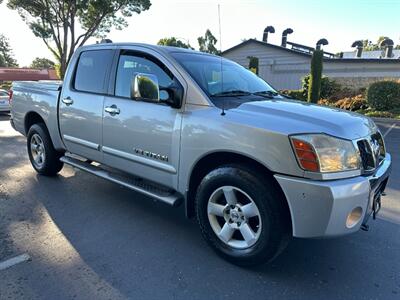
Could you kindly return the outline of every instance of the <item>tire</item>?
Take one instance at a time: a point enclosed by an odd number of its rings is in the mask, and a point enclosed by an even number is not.
[[[43,123],[39,123],[31,126],[28,132],[27,139],[27,148],[30,161],[33,167],[39,174],[47,176],[55,176],[63,167],[63,163],[59,160],[62,155],[63,154],[55,150],[50,137],[48,131],[46,127]]]
[[[217,168],[204,177],[198,188],[195,201],[197,219],[203,236],[209,245],[221,256],[232,263],[242,266],[253,266],[270,262],[286,248],[291,236],[291,224],[289,211],[284,196],[272,178],[258,174],[243,166],[235,165],[228,165]],[[236,201],[236,205],[228,205]]]

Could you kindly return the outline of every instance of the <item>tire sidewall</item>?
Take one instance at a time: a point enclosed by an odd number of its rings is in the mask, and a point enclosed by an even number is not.
[[[35,124],[31,126],[28,132],[27,139],[27,148],[30,161],[33,167],[39,174],[48,175],[55,175],[59,170],[59,163],[60,165],[59,159],[60,155],[56,151],[53,146],[47,130],[43,124]],[[34,134],[39,135],[43,142],[44,147],[45,151],[45,157],[44,164],[39,168],[34,162],[31,150],[31,139]]]
[[[269,205],[273,202],[281,199],[272,199],[273,191],[269,190],[270,185],[264,183],[264,182],[247,170],[236,167],[225,166],[217,169],[211,172],[204,178],[199,186],[196,198],[197,218],[203,234],[208,243],[222,256],[238,264],[252,264],[258,261],[266,261],[272,258],[278,247],[277,242],[281,237],[272,230],[276,224],[276,212],[273,206]],[[257,242],[249,248],[243,249],[232,248],[219,239],[214,232],[209,222],[207,209],[208,201],[213,192],[223,186],[233,186],[240,189],[250,196],[257,206],[261,217],[261,231]]]

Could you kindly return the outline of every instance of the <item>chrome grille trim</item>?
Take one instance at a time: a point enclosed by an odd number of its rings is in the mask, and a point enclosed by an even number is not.
[[[358,148],[360,156],[362,169],[363,169],[364,173],[368,173],[372,172],[384,162],[386,151],[384,141],[381,133],[378,131],[366,138],[355,141]]]

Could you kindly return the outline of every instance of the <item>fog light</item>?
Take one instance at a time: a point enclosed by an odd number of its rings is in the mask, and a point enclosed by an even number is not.
[[[348,214],[346,222],[346,227],[348,228],[352,228],[361,220],[362,214],[363,211],[361,207],[356,207]]]

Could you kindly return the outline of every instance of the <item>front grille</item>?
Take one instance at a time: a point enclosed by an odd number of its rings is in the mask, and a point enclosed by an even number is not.
[[[376,158],[377,165],[380,165],[383,161],[385,158],[385,147],[383,138],[380,132],[377,132],[372,135],[371,136],[371,143],[376,145],[375,160]]]
[[[357,143],[359,150],[361,159],[361,163],[364,170],[366,171],[370,171],[374,169],[375,169],[375,163],[370,145],[367,140],[361,140],[357,142]]]
[[[376,169],[383,161],[385,157],[385,149],[384,142],[381,133],[377,132],[373,134],[367,139],[359,140],[357,143],[361,159],[361,163],[364,171],[372,171]]]

